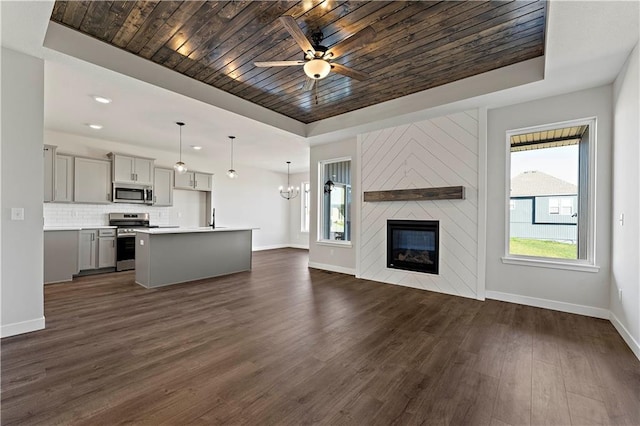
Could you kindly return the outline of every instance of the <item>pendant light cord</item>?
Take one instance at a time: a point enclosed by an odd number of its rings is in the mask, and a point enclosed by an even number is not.
[[[180,143],[180,154],[179,159],[181,163],[182,161],[182,156],[181,158],[182,152],[182,125],[179,125]]]

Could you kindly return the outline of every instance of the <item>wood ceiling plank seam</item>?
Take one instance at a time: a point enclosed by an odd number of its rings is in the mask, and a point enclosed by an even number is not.
[[[91,2],[90,0],[85,0],[81,1],[72,1],[68,2],[64,15],[63,19],[63,23],[77,30],[80,26],[86,14],[88,8]]]
[[[213,49],[236,32],[238,27],[244,25],[250,20],[255,9],[259,10],[270,5],[270,2],[242,2],[246,9],[235,8],[236,15],[231,16],[229,12],[224,18],[226,20],[214,29],[215,25],[207,24],[208,29],[193,47],[189,53],[185,52],[180,52],[186,54],[188,61],[186,60],[175,68],[179,72],[185,72],[190,64],[197,62],[208,50]],[[225,7],[222,11],[223,12],[229,8]]]
[[[220,11],[226,3],[222,2],[211,2],[208,1],[197,11],[201,12],[192,16],[184,22],[179,31],[170,37],[169,40],[164,43],[164,46],[176,52],[180,51],[183,45],[189,41],[198,30],[209,23]]]
[[[537,19],[542,26],[544,22],[544,17],[542,11],[538,9],[538,11],[529,13],[518,18],[516,23],[524,25],[534,20],[533,18]],[[319,93],[319,97],[327,93],[335,92],[338,88],[332,86],[323,88],[324,92]],[[360,67],[364,72],[368,72],[375,75],[376,71],[369,70],[366,66]],[[393,76],[384,84],[393,83],[393,79],[397,77]],[[509,24],[507,22],[497,25],[504,27],[504,24]],[[524,21],[524,19],[530,19],[530,21]],[[489,30],[494,27],[489,27],[488,30]],[[490,21],[485,21],[488,23]]]
[[[452,1],[447,8],[441,9],[437,9],[422,22],[430,21],[430,25],[423,24],[414,32],[405,33],[396,38],[397,48],[390,48],[396,53],[401,50],[407,57],[411,57],[416,49],[423,41],[428,39],[426,35],[434,33],[432,21],[438,16],[442,18],[444,14],[444,20],[448,22],[448,20],[460,19],[461,14],[453,12],[460,11],[454,7],[458,4]],[[369,61],[364,66],[352,65],[361,71],[371,73],[371,69],[375,66],[372,64],[395,62],[396,58],[380,57]],[[465,6],[471,8],[466,11],[477,9],[481,4],[477,2],[467,2]],[[369,45],[365,47],[357,52],[351,53],[354,55],[374,49],[376,46]],[[332,92],[332,88],[325,85],[323,89],[326,92]],[[412,43],[402,42],[408,37],[413,37]],[[384,46],[388,49],[388,44]],[[343,84],[351,84],[346,82]]]
[[[386,35],[395,30],[394,35],[403,31],[405,27],[401,25],[405,17],[412,16],[416,19],[420,20],[420,14],[413,10],[415,3],[411,3],[407,8],[403,9],[403,13],[398,13],[393,15],[383,22],[385,26],[373,24],[371,24],[378,27],[376,40],[366,46],[366,51],[376,51],[383,42]],[[345,58],[352,55],[346,55],[341,58],[340,63],[344,64],[346,63],[360,70],[358,63],[359,63],[363,63],[367,61],[366,55],[361,55],[363,48],[352,54],[357,57],[357,63],[349,63]],[[283,89],[288,90],[294,87],[297,87],[297,82],[289,82],[283,86]],[[268,96],[272,96],[270,94],[256,100],[261,102]],[[392,18],[393,22],[386,22]],[[424,8],[422,12],[427,11]]]
[[[300,75],[302,78],[305,74],[298,72],[293,72],[289,73],[286,77],[284,75],[279,79],[283,79],[290,80],[282,83],[281,91],[287,92],[291,92],[293,90],[299,90],[300,82],[295,80],[298,80]],[[394,4],[394,8],[390,10],[388,6],[377,10],[376,12],[384,13],[385,15],[390,14],[393,16],[394,13],[400,14],[399,12],[404,9],[408,7],[408,2],[404,2],[400,4],[403,7],[399,9],[399,5]],[[265,92],[258,98],[254,100],[252,99],[247,99],[253,102],[262,102],[264,97],[273,96],[270,92]],[[381,17],[377,16],[374,20],[368,21],[361,27],[365,28],[376,22]]]
[[[291,9],[290,1],[285,0],[281,1],[273,2],[275,5],[271,7],[268,11],[255,18],[253,22],[241,29],[240,34],[237,40],[229,39],[222,43],[216,50],[214,54],[210,54],[200,60],[205,66],[205,70],[194,77],[198,80],[204,82],[214,73],[217,71],[216,67],[222,58],[226,56],[235,49],[241,52],[244,52],[243,45],[247,44],[253,46],[249,40],[257,36],[264,28],[268,28],[262,40],[274,33],[282,27],[277,20],[281,16],[288,13]],[[222,62],[220,70],[225,69],[233,60],[227,62]],[[267,22],[266,26],[262,26]]]
[[[166,23],[170,18],[178,9],[182,2],[180,1],[173,1],[163,0],[147,18],[125,48],[129,51],[138,54],[142,49]]]
[[[66,1],[55,1],[51,17],[51,21],[52,20],[56,22],[60,22],[63,20],[66,7],[68,2]]]
[[[233,80],[243,81],[249,84],[259,85],[260,77],[261,74],[263,79],[269,75],[287,71],[283,69],[276,69],[258,68],[253,65],[253,61],[268,60],[291,60],[302,55],[300,48],[290,36],[283,29],[284,34],[287,34],[278,44],[275,48],[266,46],[263,55],[251,58],[247,57],[246,62],[234,71],[238,76]],[[327,12],[322,7],[317,7],[312,9],[304,15],[304,19],[299,24],[302,31],[308,33],[315,30],[311,27],[306,25],[306,21],[314,21],[325,15],[329,15],[338,20],[340,16],[340,7],[347,2],[336,3],[334,8]],[[232,85],[221,86],[215,85],[225,91],[233,91]]]
[[[192,18],[196,14],[206,5],[206,1],[186,1],[167,21],[158,31],[155,37],[151,40],[142,48],[138,54],[143,57],[149,59],[153,57],[169,40],[179,33],[188,20]]]
[[[103,33],[98,35],[99,38],[109,43],[117,33],[131,11],[135,4],[135,2],[118,0],[119,1],[114,1],[109,12],[109,17],[108,22],[105,23],[105,27]]]
[[[226,26],[223,31],[217,34],[213,37],[201,48],[196,49],[193,53],[189,55],[189,58],[201,64],[203,68],[206,67],[204,59],[217,50],[221,45],[231,39],[236,43],[242,40],[243,29],[248,26],[251,22],[255,21],[274,5],[276,2],[258,2],[250,4],[251,6],[258,5],[251,13],[240,14],[233,18]],[[188,75],[195,76],[193,71]]]
[[[105,20],[105,16],[108,15],[113,0],[109,0],[107,1],[92,1],[89,6],[79,27],[80,31],[90,35],[96,37]]]
[[[120,29],[116,34],[111,42],[116,46],[124,49],[138,31],[140,27],[146,20],[148,16],[152,14],[159,2],[158,0],[150,1],[139,0],[135,2],[134,6]]]
[[[272,45],[260,47],[262,43],[270,38],[277,37],[279,43],[285,40],[290,40],[279,21],[275,20],[265,29],[258,31],[235,48],[239,52],[237,55],[232,49],[226,54],[215,60],[215,63],[209,65],[213,70],[211,75],[201,80],[207,84],[215,85],[216,78],[226,75],[220,71],[226,68],[229,64],[234,63],[244,64],[247,60],[240,58],[252,58],[256,56],[257,49],[260,49],[260,55],[272,49]],[[310,2],[299,2],[284,13],[297,18],[317,6]],[[231,72],[235,70],[235,69],[227,72]]]
[[[516,54],[518,50],[512,50],[515,47],[520,47],[524,48],[535,47],[541,48],[540,43],[542,36],[541,34],[537,34],[515,41],[507,46],[504,45],[495,47],[485,52],[478,52],[474,55],[466,57],[463,63],[469,65],[465,67],[461,67],[466,72],[478,72],[474,70],[472,65],[477,64],[479,60],[486,56],[488,58],[496,54],[500,55],[506,50],[511,50]],[[454,66],[460,62],[453,60],[442,62],[438,67],[431,68],[433,73],[441,73],[443,69],[449,69],[449,67],[456,67]],[[510,61],[511,54],[501,58],[501,63],[514,63]],[[493,65],[493,61],[489,59],[484,60]],[[489,70],[498,68],[491,66],[493,67]],[[431,87],[436,87],[434,86],[428,85]]]

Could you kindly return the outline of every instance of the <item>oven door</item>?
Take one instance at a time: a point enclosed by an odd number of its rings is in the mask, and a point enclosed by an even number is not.
[[[131,270],[135,269],[135,236],[117,236],[117,245],[116,256],[117,260],[116,265],[116,270],[118,271]]]

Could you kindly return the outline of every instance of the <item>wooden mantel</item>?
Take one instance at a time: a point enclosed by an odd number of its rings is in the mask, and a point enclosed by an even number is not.
[[[450,186],[448,187],[443,187],[421,188],[398,190],[374,191],[368,191],[364,192],[364,202],[370,202],[393,201],[414,201],[439,200],[464,199],[464,186]]]

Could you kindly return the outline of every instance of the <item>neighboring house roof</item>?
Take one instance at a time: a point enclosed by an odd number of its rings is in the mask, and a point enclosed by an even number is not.
[[[564,195],[577,195],[577,186],[575,185],[540,171],[526,171],[516,176],[511,179],[511,197],[526,196],[541,196]]]

